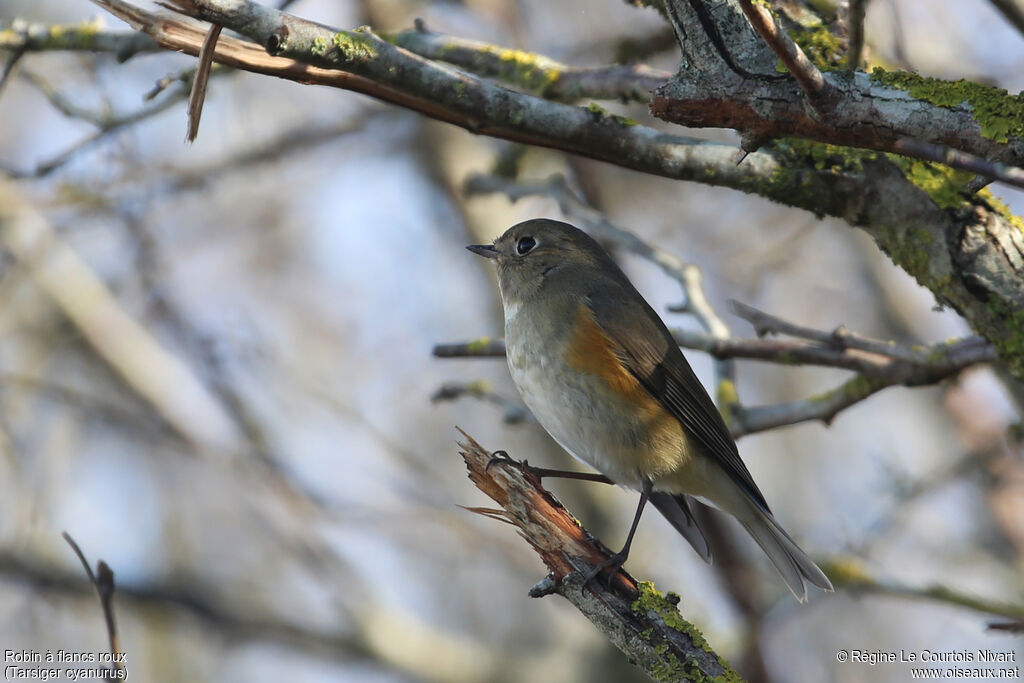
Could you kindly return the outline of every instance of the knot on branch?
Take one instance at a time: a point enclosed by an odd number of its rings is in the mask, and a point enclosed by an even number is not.
[[[271,33],[266,42],[266,52],[272,56],[277,56],[287,50],[289,37],[290,33],[287,25],[281,25]]]

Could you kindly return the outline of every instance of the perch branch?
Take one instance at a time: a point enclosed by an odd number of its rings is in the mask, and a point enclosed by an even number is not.
[[[610,588],[598,580],[582,587],[582,577],[612,553],[586,532],[566,509],[534,479],[515,466],[501,465],[488,468],[493,455],[459,429],[465,440],[459,444],[471,479],[478,488],[500,505],[500,509],[470,508],[475,512],[512,524],[538,554],[550,573],[530,591],[531,598],[557,593],[568,600],[635,664],[653,677],[675,680],[739,680],[738,676],[710,647],[696,629],[680,615],[675,605],[679,599],[659,595],[649,583],[637,581],[621,570]]]

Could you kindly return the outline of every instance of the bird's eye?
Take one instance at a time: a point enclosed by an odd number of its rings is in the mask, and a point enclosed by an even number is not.
[[[536,245],[536,240],[530,236],[526,236],[519,239],[516,246],[516,250],[519,255],[524,255],[533,249]]]

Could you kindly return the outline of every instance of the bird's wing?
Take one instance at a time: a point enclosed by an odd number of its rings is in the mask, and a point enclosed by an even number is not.
[[[628,316],[629,329],[624,329],[621,316],[602,314],[593,308],[589,297],[586,302],[594,319],[608,338],[619,361],[661,405],[680,421],[689,436],[695,439],[752,498],[757,504],[770,513],[767,503],[740,457],[735,444],[720,414],[662,321],[641,296],[631,286],[629,291],[624,289],[607,293],[608,297],[644,314]],[[611,311],[624,310],[613,305]]]

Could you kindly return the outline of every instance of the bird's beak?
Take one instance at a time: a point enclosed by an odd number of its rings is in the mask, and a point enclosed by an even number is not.
[[[499,254],[493,245],[468,245],[466,248],[473,253],[486,258],[497,258]]]

